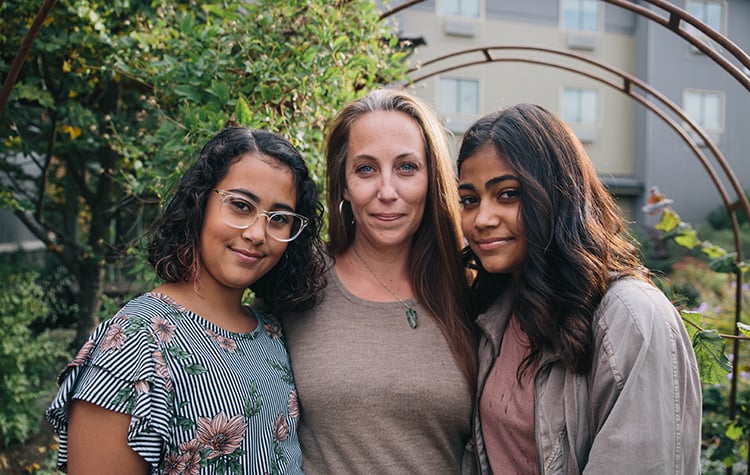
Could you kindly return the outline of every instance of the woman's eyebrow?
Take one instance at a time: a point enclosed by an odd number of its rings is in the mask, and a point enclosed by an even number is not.
[[[494,177],[487,181],[485,185],[485,189],[488,190],[495,185],[504,181],[511,180],[518,181],[518,177],[514,175],[510,174],[500,175],[501,176]],[[476,191],[476,187],[470,183],[459,183],[458,188],[460,190]]]
[[[506,175],[501,175],[497,177],[495,177],[487,181],[485,185],[485,189],[488,189],[497,184],[504,181],[511,180],[518,181],[518,177],[514,175],[510,174],[504,174]]]
[[[248,198],[255,203],[259,204],[261,200],[257,195],[246,189],[230,189],[229,191],[233,193],[244,195]],[[272,204],[271,209],[277,210],[281,209],[286,210],[293,212],[296,210],[291,206],[285,203],[276,202]]]
[[[246,189],[242,188],[233,188],[235,189],[231,189],[225,190],[232,193],[244,195],[251,200],[255,202],[256,202],[260,201],[259,197],[250,191]]]

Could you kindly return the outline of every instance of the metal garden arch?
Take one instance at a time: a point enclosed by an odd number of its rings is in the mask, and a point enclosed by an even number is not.
[[[741,210],[750,218],[750,203],[739,181],[723,155],[708,134],[677,105],[646,83],[631,75],[586,56],[565,51],[541,47],[503,45],[481,47],[463,50],[426,61],[409,70],[410,79],[406,85],[410,85],[439,74],[469,66],[499,62],[521,62],[557,68],[588,77],[626,94],[655,114],[677,133],[693,152],[702,165],[718,192],[729,214],[733,233],[737,265],[743,260],[737,212]],[[711,28],[685,11],[663,0],[643,0],[667,13],[657,12],[627,0],[601,0],[631,11],[669,29],[698,49],[724,69],[750,92],[750,77],[728,59],[720,54],[706,42],[707,38],[719,45],[746,69],[750,71],[750,56],[725,36]],[[737,374],[739,366],[739,343],[741,338],[736,324],[741,322],[742,306],[742,272],[736,271],[737,286],[735,292],[735,334],[729,337],[733,340],[733,373]],[[509,51],[532,52],[561,57],[584,64],[587,68],[577,68],[542,58],[536,59],[502,56]],[[701,142],[710,152],[730,185],[735,197],[731,197],[721,180],[717,171],[701,149],[694,136],[700,137]],[[733,420],[736,415],[737,377],[731,381],[729,419]],[[384,18],[425,0],[412,0],[394,8],[380,16]],[[461,58],[457,64],[440,68],[439,62]],[[706,38],[698,38],[685,25],[692,26]],[[672,119],[665,109],[678,116],[683,124]],[[612,75],[620,81],[611,80]],[[750,463],[747,470],[750,475]]]

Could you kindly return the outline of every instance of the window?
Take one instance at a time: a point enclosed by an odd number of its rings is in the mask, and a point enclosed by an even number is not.
[[[688,13],[705,23],[716,31],[720,32],[724,32],[724,5],[721,1],[693,0],[689,0],[687,4],[687,9]],[[695,32],[694,27],[690,26],[691,32]]]
[[[479,85],[478,80],[453,78],[441,78],[439,88],[439,109],[441,113],[448,114],[476,115],[479,111]]]
[[[562,0],[562,28],[568,30],[576,30],[590,32],[598,32],[600,28],[599,23],[599,7],[600,3],[599,0]]]
[[[723,105],[722,94],[714,92],[689,90],[684,93],[684,109],[688,116],[696,122],[700,127],[709,132],[720,132],[723,128]]]
[[[561,117],[567,122],[573,124],[595,125],[598,121],[598,93],[596,90],[573,88],[567,88],[563,90]]]
[[[480,15],[480,0],[439,0],[439,14],[447,16],[460,16],[478,18]]]

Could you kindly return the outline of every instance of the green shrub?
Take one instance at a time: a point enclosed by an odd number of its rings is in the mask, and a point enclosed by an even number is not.
[[[736,406],[736,413],[734,422],[728,420],[729,396],[729,382],[703,388],[703,411],[702,434],[704,448],[702,452],[702,473],[706,475],[726,473],[727,467],[732,467],[735,473],[743,473],[747,472],[748,448],[748,434],[750,430],[747,422],[750,415],[750,385],[746,371],[741,371]]]
[[[706,219],[707,223],[716,230],[729,229],[731,228],[731,223],[729,213],[725,206],[722,204],[709,213]],[[739,224],[748,223],[748,217],[745,215],[744,210],[740,209],[737,213],[737,216]],[[750,194],[746,190],[746,194],[750,199]]]
[[[722,247],[729,251],[736,251],[733,231],[730,227],[722,228],[714,228],[708,222],[698,227],[698,233],[701,239]],[[742,254],[744,259],[747,259],[750,254],[750,224],[746,222],[740,225],[739,232],[739,237]]]
[[[70,358],[65,349],[69,341],[46,330],[36,333],[31,328],[49,320],[52,307],[46,290],[38,283],[38,273],[26,272],[0,276],[0,335],[4,335],[0,341],[0,446],[5,447],[14,442],[24,442],[39,429],[43,414],[43,408],[55,383],[54,376],[60,368],[60,363]]]

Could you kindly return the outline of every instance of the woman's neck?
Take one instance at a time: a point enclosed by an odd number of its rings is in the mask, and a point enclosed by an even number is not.
[[[384,249],[366,245],[356,241],[345,251],[336,257],[336,270],[340,280],[349,291],[358,296],[367,300],[380,301],[406,300],[414,297],[409,262],[409,249],[400,248],[396,249]]]
[[[243,290],[224,288],[218,289],[201,287],[200,282],[180,282],[178,283],[165,283],[153,290],[157,292],[164,293],[189,310],[225,330],[238,333],[246,333],[255,329],[257,322],[251,311],[242,305]]]

